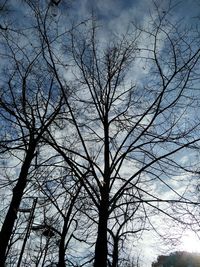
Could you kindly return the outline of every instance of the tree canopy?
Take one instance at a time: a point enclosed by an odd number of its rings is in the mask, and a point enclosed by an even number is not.
[[[0,51],[2,59],[1,73],[0,114],[1,121],[0,138],[0,161],[2,172],[0,179],[1,193],[6,199],[1,205],[0,258],[0,266],[51,266],[55,265],[60,267],[73,266],[116,267],[137,265],[137,255],[131,252],[144,231],[155,230],[154,219],[158,214],[182,224],[190,225],[195,214],[190,209],[198,206],[198,200],[193,198],[188,190],[190,179],[198,177],[198,163],[196,159],[196,152],[199,148],[200,135],[199,104],[200,97],[198,88],[199,84],[200,37],[198,28],[184,27],[180,21],[170,21],[171,3],[165,11],[154,2],[154,11],[149,18],[149,22],[142,25],[131,22],[127,31],[116,35],[113,31],[107,39],[103,34],[103,28],[93,14],[91,18],[72,23],[67,20],[67,13],[71,8],[63,1],[41,1],[23,0],[21,4],[23,19],[19,18],[17,11],[12,15],[13,1],[6,1],[2,7],[4,14],[0,29]]]

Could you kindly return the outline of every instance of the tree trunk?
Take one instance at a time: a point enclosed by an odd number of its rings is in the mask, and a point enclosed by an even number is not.
[[[59,246],[59,258],[58,265],[56,266],[61,267],[66,267],[65,260],[65,241],[67,230],[67,225],[68,221],[65,220],[62,233]]]
[[[103,184],[100,188],[101,196],[101,200],[99,210],[99,219],[97,237],[95,249],[94,267],[107,267],[108,248],[107,239],[107,231],[109,212],[108,213],[109,207],[109,195],[110,173],[110,169],[109,148],[109,127],[108,118],[108,114],[107,112],[104,118],[104,177]]]
[[[26,186],[27,181],[27,177],[31,162],[34,156],[35,146],[31,146],[27,152],[25,159],[23,163],[17,183],[14,188],[12,197],[11,202],[4,221],[0,232],[0,266],[3,267],[5,266],[6,256],[6,249],[7,251],[9,241],[12,234],[13,228],[17,217],[17,213],[21,202],[24,190]]]
[[[66,267],[65,260],[66,247],[65,244],[66,235],[67,235],[69,229],[70,217],[71,216],[74,205],[75,202],[78,196],[81,189],[81,186],[79,186],[79,187],[75,195],[74,195],[69,207],[67,214],[64,220],[64,223],[61,237],[59,247],[59,256],[58,267]]]
[[[94,267],[107,267],[107,258],[108,254],[107,239],[107,232],[108,214],[108,208],[107,203],[103,201],[101,204],[101,206],[99,212],[99,220],[97,237],[95,251]]]
[[[116,236],[113,241],[114,242],[113,247],[112,264],[112,267],[118,267],[118,239]]]

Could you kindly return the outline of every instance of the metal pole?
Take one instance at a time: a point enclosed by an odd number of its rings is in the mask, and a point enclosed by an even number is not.
[[[34,213],[37,202],[37,198],[36,197],[33,201],[33,203],[30,213],[29,220],[26,233],[23,243],[20,254],[19,259],[17,265],[17,267],[20,267],[21,262],[25,248],[27,240],[28,240],[30,234],[31,228],[33,221],[34,217]]]

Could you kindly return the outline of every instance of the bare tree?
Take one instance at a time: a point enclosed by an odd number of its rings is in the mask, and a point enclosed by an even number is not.
[[[58,266],[66,267],[66,262],[68,262],[69,255],[68,249],[70,242],[79,226],[80,211],[83,203],[77,204],[77,200],[79,196],[81,190],[81,186],[79,182],[67,171],[67,168],[64,168],[58,165],[54,167],[54,173],[51,169],[51,174],[49,175],[45,173],[42,178],[39,174],[38,185],[38,191],[41,192],[40,197],[42,200],[42,206],[46,205],[49,211],[45,217],[51,214],[52,209],[54,209],[54,217],[56,222],[55,224],[53,220],[51,223],[47,223],[45,219],[40,225],[34,227],[34,230],[42,230],[44,235],[45,229],[52,231],[53,235],[57,235],[58,259]],[[45,166],[41,165],[41,171],[42,173]],[[55,172],[59,174],[57,177]],[[49,176],[53,177],[51,180]],[[52,166],[49,167],[52,169]]]
[[[55,90],[56,83],[54,78],[50,74],[45,65],[41,63],[42,48],[34,49],[31,40],[27,39],[21,32],[13,32],[8,30],[1,33],[1,37],[7,51],[2,52],[9,62],[9,70],[4,71],[3,89],[0,98],[0,115],[4,126],[1,131],[2,136],[1,149],[1,153],[13,155],[13,158],[16,158],[20,170],[16,172],[16,177],[10,181],[11,186],[13,191],[11,201],[1,228],[0,237],[0,264],[4,267],[6,251],[8,247],[8,243],[13,231],[14,224],[16,220],[18,211],[23,194],[28,182],[29,173],[36,167],[33,161],[37,153],[37,147],[42,137],[61,110],[62,106],[62,98]],[[21,37],[27,45],[18,43]],[[41,72],[45,73],[46,77],[41,76]],[[9,134],[6,133],[9,129]]]
[[[112,225],[112,219],[121,208],[126,215],[126,209],[133,210],[137,204],[141,203],[139,211],[143,210],[143,216],[148,218],[148,209],[154,209],[170,217],[176,219],[161,205],[174,202],[190,203],[189,199],[185,198],[174,189],[170,182],[171,177],[187,169],[177,156],[184,153],[200,141],[197,132],[199,128],[199,121],[188,119],[186,114],[194,114],[195,92],[190,89],[198,78],[197,68],[199,61],[200,49],[192,43],[197,41],[198,36],[194,34],[189,37],[189,33],[171,24],[166,18],[168,11],[162,12],[158,11],[158,16],[149,24],[149,28],[135,28],[131,35],[127,35],[120,39],[112,41],[107,45],[99,43],[97,28],[93,20],[89,26],[92,31],[84,30],[84,26],[71,32],[71,46],[67,44],[67,51],[71,50],[71,56],[74,62],[74,79],[71,83],[64,81],[56,63],[54,50],[49,42],[47,32],[46,40],[50,57],[49,63],[57,79],[70,115],[71,130],[77,138],[76,146],[69,147],[58,144],[50,132],[49,138],[51,144],[63,157],[81,183],[97,210],[97,236],[94,254],[94,267],[107,266],[108,256],[108,230]],[[174,194],[173,199],[163,199],[153,190],[153,185],[164,186]],[[139,64],[143,65],[145,79],[140,74],[136,67]],[[66,92],[73,87],[74,91],[73,97],[69,97]],[[85,170],[89,168],[90,172],[87,179],[83,179]],[[70,159],[65,153],[70,153],[74,155],[74,159]],[[124,218],[122,223],[127,224],[131,221]],[[142,43],[148,38],[148,45],[142,45]],[[128,196],[126,201],[122,201],[124,194]]]
[[[0,100],[1,107],[0,114],[5,121],[5,126],[14,129],[13,139],[2,134],[2,153],[13,153],[21,161],[21,169],[13,191],[13,197],[8,213],[12,221],[9,232],[6,236],[1,255],[5,255],[5,251],[13,229],[16,214],[30,175],[38,166],[38,152],[45,150],[59,156],[70,174],[68,184],[62,175],[56,182],[57,170],[62,170],[63,166],[58,164],[52,173],[52,179],[41,174],[46,166],[42,162],[35,192],[45,194],[47,201],[47,209],[54,207],[54,214],[62,219],[62,230],[48,224],[47,230],[53,230],[60,235],[59,256],[49,253],[49,238],[41,257],[42,265],[47,264],[47,256],[51,254],[53,261],[58,259],[60,266],[65,266],[68,243],[84,240],[90,248],[88,255],[83,255],[79,265],[90,265],[94,261],[94,267],[119,267],[125,263],[125,255],[120,255],[119,251],[123,253],[129,235],[134,236],[149,227],[151,212],[161,213],[173,220],[184,221],[168,209],[172,203],[193,204],[190,199],[174,188],[172,180],[192,170],[193,165],[188,166],[182,159],[192,149],[199,144],[199,118],[197,114],[199,97],[195,90],[199,79],[199,59],[200,55],[198,31],[188,31],[178,24],[172,24],[168,18],[170,8],[164,12],[155,5],[156,14],[144,28],[133,24],[130,31],[121,37],[111,36],[109,41],[101,42],[100,37],[101,31],[94,19],[81,24],[73,25],[71,29],[59,24],[59,19],[52,18],[49,5],[44,9],[40,9],[40,5],[31,1],[26,1],[35,18],[33,30],[37,38],[33,41],[28,34],[26,42],[17,44],[15,40],[19,34],[2,31],[2,36],[10,52],[10,58],[13,66],[7,74],[6,86]],[[76,224],[76,213],[79,213],[85,221],[84,236],[79,236],[80,224]],[[171,192],[171,198],[161,198],[160,187]],[[4,222],[1,233],[5,233],[8,228]],[[76,233],[70,233],[74,222]],[[97,236],[91,240],[90,230]],[[61,206],[66,200],[70,200],[66,207]],[[22,151],[22,156],[17,155],[17,151]],[[2,256],[2,266],[6,256]],[[72,267],[75,263],[68,260]],[[47,161],[51,156],[47,154]],[[55,189],[53,184],[55,179]]]

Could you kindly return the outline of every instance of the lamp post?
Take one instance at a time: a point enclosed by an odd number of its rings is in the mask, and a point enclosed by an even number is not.
[[[27,240],[28,240],[30,234],[32,223],[33,225],[34,215],[34,214],[37,202],[37,198],[36,197],[33,201],[32,208],[30,210],[29,220],[26,233],[25,236],[21,250],[20,255],[18,260],[17,267],[20,267],[21,262],[25,248]],[[22,212],[24,211],[22,210],[21,210]],[[27,213],[27,210],[26,211]]]

